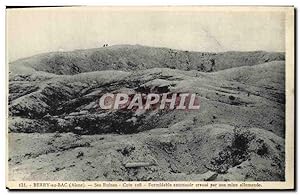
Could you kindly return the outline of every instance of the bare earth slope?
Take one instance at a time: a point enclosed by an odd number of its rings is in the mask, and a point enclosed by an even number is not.
[[[211,70],[187,71],[185,67],[190,67],[179,63],[174,70],[166,65],[158,65],[170,49],[136,46],[116,46],[109,48],[105,48],[62,54],[79,57],[85,55],[90,56],[96,53],[103,56],[110,55],[105,66],[98,61],[95,65],[88,65],[81,60],[76,71],[66,68],[64,60],[62,64],[56,61],[43,64],[45,58],[52,59],[57,53],[38,56],[16,62],[23,65],[12,64],[9,87],[9,162],[10,170],[9,175],[12,180],[231,180],[284,180],[284,109],[285,103],[284,90],[284,55],[264,52],[234,53],[208,54],[207,60],[214,58],[214,68]],[[97,103],[100,96],[108,92],[121,92],[128,91],[139,93],[160,92],[187,92],[196,93],[200,98],[200,110],[189,111],[167,110],[131,111],[116,110],[104,111],[98,108]],[[180,51],[178,55],[192,55],[195,60],[189,63],[192,70],[203,60],[201,53],[197,53]],[[120,56],[131,60],[135,58],[137,67],[132,70],[123,64],[113,60],[120,60]],[[121,64],[120,71],[106,70],[112,63]],[[29,72],[20,74],[20,70],[25,69]],[[105,50],[104,55],[99,51]],[[224,62],[224,66],[218,65]]]

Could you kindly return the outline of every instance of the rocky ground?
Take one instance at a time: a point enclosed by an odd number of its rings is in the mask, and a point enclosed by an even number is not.
[[[139,46],[113,46],[97,49],[43,54],[11,63],[9,77],[9,180],[16,180],[182,180],[204,180],[257,181],[284,180],[284,168],[285,103],[284,72],[285,68],[284,53],[248,52],[202,53],[198,52],[178,51],[165,48],[154,48]],[[101,110],[97,105],[100,96],[108,92],[125,92],[136,93],[173,93],[185,92],[196,93],[200,99],[200,110],[149,110],[145,111],[135,110]]]

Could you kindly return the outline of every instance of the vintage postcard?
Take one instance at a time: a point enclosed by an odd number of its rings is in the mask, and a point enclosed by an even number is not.
[[[19,189],[144,190],[235,190],[248,189],[294,190],[294,78],[294,6],[194,6],[118,7],[76,7],[6,7],[7,124],[6,185],[9,190]]]

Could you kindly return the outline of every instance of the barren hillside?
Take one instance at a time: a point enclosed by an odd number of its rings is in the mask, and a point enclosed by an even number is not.
[[[247,52],[202,53],[150,47],[122,45],[88,50],[79,50],[72,52],[58,52],[42,54],[10,63],[9,88],[9,162],[10,170],[9,175],[12,180],[231,180],[252,180],[257,181],[284,180],[285,88],[285,65],[283,53]],[[116,92],[130,91],[134,93],[146,93],[157,92],[162,93],[185,92],[196,93],[200,99],[200,109],[191,111],[181,110],[112,110],[106,111],[99,109],[97,102],[102,95],[108,92]]]

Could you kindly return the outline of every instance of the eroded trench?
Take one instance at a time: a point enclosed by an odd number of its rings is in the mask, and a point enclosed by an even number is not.
[[[153,87],[153,88],[142,86],[142,83],[138,81],[126,81],[109,83],[104,85],[93,86],[86,89],[82,87],[75,90],[70,86],[66,85],[49,85],[32,93],[27,95],[25,100],[36,103],[32,106],[24,104],[14,104],[9,106],[9,113],[12,118],[16,117],[21,119],[17,122],[10,124],[10,132],[25,132],[29,133],[36,132],[42,133],[63,132],[72,132],[78,134],[102,134],[109,133],[128,134],[148,130],[157,127],[166,127],[172,120],[164,120],[163,124],[158,122],[163,115],[172,115],[170,110],[147,110],[145,113],[136,115],[135,110],[122,109],[114,110],[100,110],[98,103],[100,97],[104,94],[124,88],[132,89],[137,93],[142,93],[147,94],[153,92],[161,94],[170,92],[169,86]]]

